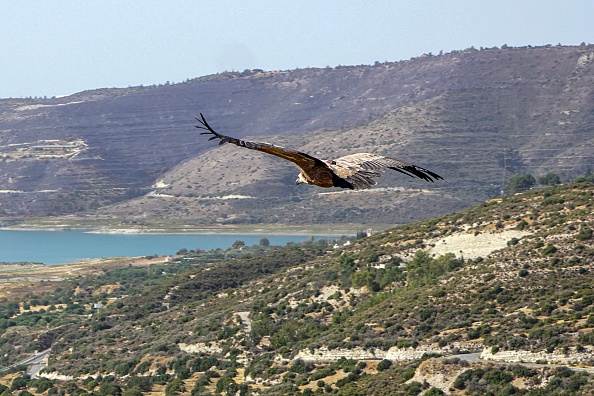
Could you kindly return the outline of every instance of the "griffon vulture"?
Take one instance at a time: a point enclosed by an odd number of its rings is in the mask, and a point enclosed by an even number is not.
[[[358,153],[345,156],[332,160],[324,161],[302,152],[266,143],[254,142],[247,141],[219,134],[208,123],[201,112],[201,119],[196,118],[200,124],[195,127],[207,131],[200,134],[212,135],[209,140],[220,139],[219,145],[228,143],[273,155],[292,162],[302,169],[296,181],[296,185],[304,183],[321,187],[338,187],[352,189],[365,189],[377,184],[373,178],[381,176],[378,170],[388,168],[405,174],[411,177],[416,177],[432,182],[444,178],[426,169],[390,158],[370,153]]]

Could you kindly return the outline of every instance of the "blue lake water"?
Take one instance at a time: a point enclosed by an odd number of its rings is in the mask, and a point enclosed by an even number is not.
[[[104,258],[120,256],[168,255],[174,254],[183,248],[190,250],[195,249],[208,250],[218,248],[228,248],[237,240],[241,240],[247,245],[258,244],[261,238],[267,238],[272,245],[284,245],[289,242],[300,242],[306,240],[309,236],[297,235],[254,235],[186,234],[102,234],[71,231],[22,231],[0,230],[0,262],[37,262],[51,265],[72,263],[87,258]]]

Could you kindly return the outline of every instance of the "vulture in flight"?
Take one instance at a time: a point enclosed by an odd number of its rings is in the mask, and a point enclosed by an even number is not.
[[[411,177],[417,177],[424,180],[434,182],[432,181],[444,178],[426,169],[390,158],[370,153],[357,153],[330,160],[322,160],[295,150],[265,143],[247,141],[219,134],[208,124],[204,116],[200,113],[201,119],[196,118],[200,124],[195,127],[207,131],[200,134],[212,135],[209,140],[220,139],[219,145],[228,143],[273,155],[292,162],[302,169],[296,181],[296,185],[304,183],[328,188],[335,187],[354,189],[366,189],[376,184],[375,178],[381,176],[379,170],[388,168],[405,174]]]

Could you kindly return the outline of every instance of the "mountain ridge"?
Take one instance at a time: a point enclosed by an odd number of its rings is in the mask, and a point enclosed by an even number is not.
[[[76,214],[82,219],[116,215],[127,220],[159,219],[164,217],[199,224],[215,224],[222,219],[208,215],[209,211],[232,214],[237,224],[278,222],[295,217],[298,223],[353,222],[364,212],[379,210],[384,223],[397,224],[420,218],[421,214],[410,209],[418,196],[405,198],[392,194],[379,199],[322,202],[315,212],[328,214],[319,219],[305,216],[299,201],[305,199],[315,206],[320,191],[294,188],[295,169],[279,161],[248,153],[217,150],[193,130],[193,118],[202,112],[217,131],[239,137],[249,136],[291,146],[321,156],[365,150],[399,158],[434,171],[446,178],[446,182],[429,186],[387,176],[378,187],[438,188],[444,199],[422,193],[421,197],[433,211],[426,216],[455,211],[499,194],[507,178],[516,173],[545,174],[551,170],[567,181],[586,173],[594,163],[591,137],[593,81],[592,46],[471,50],[377,65],[228,74],[157,87],[92,91],[58,99],[0,102],[0,148],[4,159],[2,163],[0,209],[7,220],[36,216]],[[86,145],[77,156],[54,158],[32,148],[44,139],[66,143],[76,138]],[[202,196],[255,195],[257,200],[234,200],[219,204],[180,203],[177,209],[167,201],[157,204],[153,193],[177,196],[179,202]],[[237,186],[220,183],[221,171],[226,178],[236,178]],[[152,188],[164,179],[171,189]],[[269,203],[267,191],[275,191],[278,197]],[[257,179],[243,170],[249,167],[260,175]],[[194,164],[204,167],[200,173],[189,168]],[[210,161],[219,161],[219,167],[212,170]],[[143,210],[149,200],[155,209]]]

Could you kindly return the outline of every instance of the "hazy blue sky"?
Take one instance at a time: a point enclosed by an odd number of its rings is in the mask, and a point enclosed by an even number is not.
[[[63,95],[94,88],[175,82],[216,72],[257,68],[272,70],[359,64],[372,64],[376,61],[398,61],[427,53],[483,46],[565,44],[594,43],[594,0],[373,0],[359,1],[341,0],[293,1],[271,0],[214,1],[148,0],[19,0],[0,2],[0,98]]]

